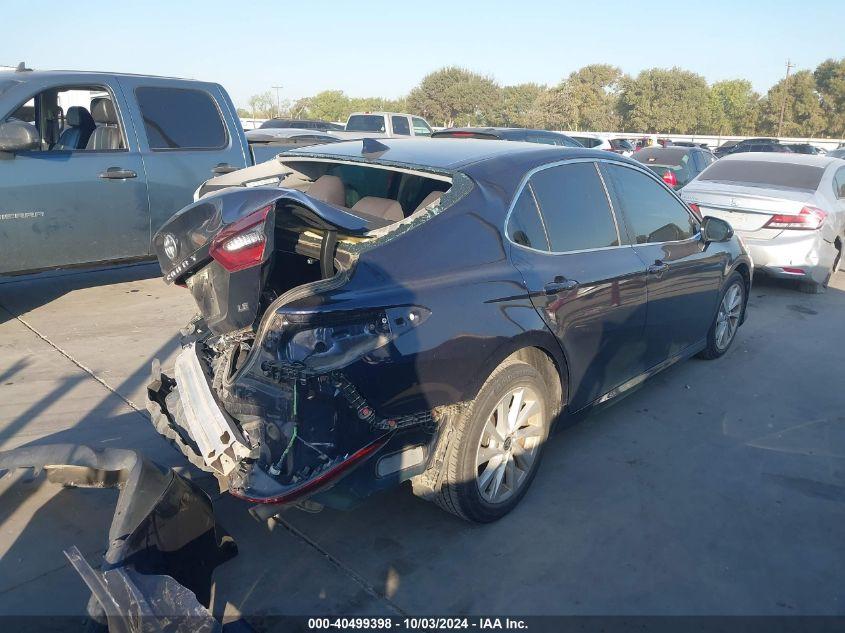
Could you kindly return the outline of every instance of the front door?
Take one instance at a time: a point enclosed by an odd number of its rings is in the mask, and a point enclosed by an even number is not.
[[[22,94],[20,104],[13,112],[2,113],[2,121],[13,119],[31,120],[42,139],[41,148],[6,155],[0,162],[0,273],[5,273],[132,258],[148,254],[150,237],[149,210],[144,169],[137,145],[126,124],[126,106],[119,91],[105,84],[101,85],[39,87],[37,94]],[[109,100],[114,107],[95,107],[98,100]],[[97,133],[96,128],[109,128],[108,133]],[[97,141],[107,137],[112,141],[108,144]]]
[[[591,161],[577,161],[547,167],[533,174],[518,197],[509,219],[508,234],[513,243],[512,260],[523,276],[535,307],[561,343],[569,366],[569,409],[575,412],[645,370],[643,363],[646,298],[645,266],[631,246],[624,245],[596,164]]]
[[[648,283],[648,311],[646,322],[647,359],[649,366],[654,366],[685,351],[704,340],[715,315],[726,255],[717,248],[709,248],[700,238],[698,221],[688,208],[654,176],[639,169],[615,163],[603,163],[601,168],[616,208],[620,213],[629,241],[646,266]]]
[[[191,202],[194,191],[205,181],[215,176],[246,167],[248,157],[239,120],[227,95],[219,85],[168,79],[122,76],[120,80],[136,119],[141,123],[138,132],[148,180],[151,217],[151,230],[153,234],[175,213]]]

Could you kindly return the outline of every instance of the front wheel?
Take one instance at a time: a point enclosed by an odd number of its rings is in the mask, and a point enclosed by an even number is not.
[[[733,341],[743,317],[746,306],[746,287],[744,279],[740,274],[735,272],[729,278],[722,292],[717,313],[707,335],[707,347],[699,353],[699,357],[710,360],[720,357],[726,353]]]
[[[432,499],[442,508],[468,521],[484,523],[499,519],[512,510],[524,496],[537,471],[542,451],[549,432],[551,406],[547,394],[551,391],[538,370],[524,362],[514,360],[496,369],[467,409],[454,424],[439,475],[440,485]]]

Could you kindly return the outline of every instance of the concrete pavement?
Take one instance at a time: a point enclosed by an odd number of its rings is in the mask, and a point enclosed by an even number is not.
[[[394,613],[433,614],[845,614],[845,541],[840,537],[845,514],[845,409],[840,350],[845,331],[845,274],[839,273],[825,296],[806,296],[781,283],[761,281],[752,291],[748,320],[731,351],[721,361],[687,361],[662,374],[617,405],[552,438],[531,490],[515,513],[491,526],[470,526],[417,499],[405,488],[379,496],[350,512],[327,511],[312,515],[293,510],[268,527],[249,518],[245,505],[226,495],[215,502],[219,520],[239,543],[240,555],[217,570],[213,610],[219,615]],[[153,430],[144,413],[144,388],[152,357],[173,361],[178,331],[195,312],[187,291],[163,285],[152,265],[62,274],[0,283],[0,449],[36,442],[71,442],[138,448],[153,459],[199,477]],[[16,484],[8,476],[0,481],[0,614],[83,614],[87,593],[60,552],[73,543],[93,562],[103,550],[116,493],[96,490],[62,490],[38,480]]]

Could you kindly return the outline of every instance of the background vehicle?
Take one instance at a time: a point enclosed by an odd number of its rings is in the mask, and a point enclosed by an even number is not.
[[[715,160],[711,152],[695,147],[672,146],[667,148],[646,148],[634,153],[634,159],[642,163],[661,177],[666,184],[674,189],[681,189]]]
[[[245,131],[245,135],[251,146],[264,145],[272,146],[275,152],[281,152],[295,147],[337,142],[341,139],[336,136],[313,129],[302,129],[286,127],[282,128],[268,128]]]
[[[266,130],[269,129],[279,129],[290,128],[310,130],[327,131],[342,131],[346,128],[339,123],[335,123],[319,120],[297,119],[273,118],[266,121],[262,122],[258,129]]]
[[[535,144],[464,139],[368,139],[289,152],[272,161],[207,183],[218,188],[176,214],[156,235],[155,245],[166,282],[186,284],[202,315],[192,325],[172,377],[156,371],[149,389],[149,408],[157,430],[175,442],[192,462],[214,474],[232,494],[269,507],[255,511],[271,517],[284,505],[306,497],[338,507],[411,478],[416,493],[469,520],[484,522],[502,517],[520,501],[536,472],[552,422],[562,413],[575,415],[628,391],[659,370],[696,353],[712,359],[726,352],[742,320],[751,280],[751,264],[727,223],[712,217],[700,223],[685,204],[652,173],[635,162],[608,153]],[[282,186],[249,186],[277,178]]]
[[[719,217],[729,222],[748,247],[756,268],[774,276],[799,280],[802,290],[813,293],[822,291],[840,261],[845,230],[845,162],[825,156],[809,156],[797,154],[738,154],[728,156],[713,164],[688,185],[681,194],[684,200],[697,207],[703,216]]]
[[[792,143],[784,145],[792,151],[796,153],[813,155],[826,154],[826,151],[808,143]]]
[[[827,157],[845,159],[845,148],[838,148],[827,153]]]
[[[432,134],[432,138],[461,138],[494,139],[513,141],[520,141],[569,147],[583,147],[576,140],[562,133],[550,131],[521,128],[489,127],[476,127],[459,128],[455,127],[437,131]]]
[[[707,143],[703,143],[687,141],[673,141],[671,146],[690,147],[697,147],[707,151],[711,151]]]
[[[377,138],[383,137],[419,136],[426,137],[432,135],[432,129],[426,120],[421,117],[407,114],[390,112],[359,112],[350,115],[345,126],[345,132],[338,135],[345,138],[360,138],[364,135]]]
[[[632,156],[635,150],[635,146],[629,141],[626,139],[619,138],[615,139],[610,139],[609,142],[611,146],[611,151],[618,154],[629,157]]]
[[[585,133],[580,133],[575,135],[570,135],[570,137],[579,143],[585,148],[609,151],[613,151],[613,147],[607,138],[597,135]]]
[[[64,71],[26,71],[3,74],[0,83],[0,185],[0,275],[62,266],[152,257],[151,236],[166,219],[191,200],[195,187],[211,176],[233,171],[273,157],[280,149],[264,144],[249,146],[229,96],[219,84],[141,75]],[[33,123],[21,122],[30,113]]]
[[[722,157],[728,154],[740,141],[726,141],[715,149],[713,152],[717,159]]]

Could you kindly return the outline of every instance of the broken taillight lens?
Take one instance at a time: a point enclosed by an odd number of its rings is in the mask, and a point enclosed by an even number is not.
[[[777,214],[771,217],[769,221],[764,225],[764,228],[798,229],[803,230],[815,230],[821,227],[828,214],[821,209],[810,206],[806,206],[797,214]]]
[[[235,272],[258,265],[264,260],[266,241],[264,226],[267,216],[274,206],[268,205],[238,220],[214,237],[209,252],[210,256],[214,259],[229,272]]]

